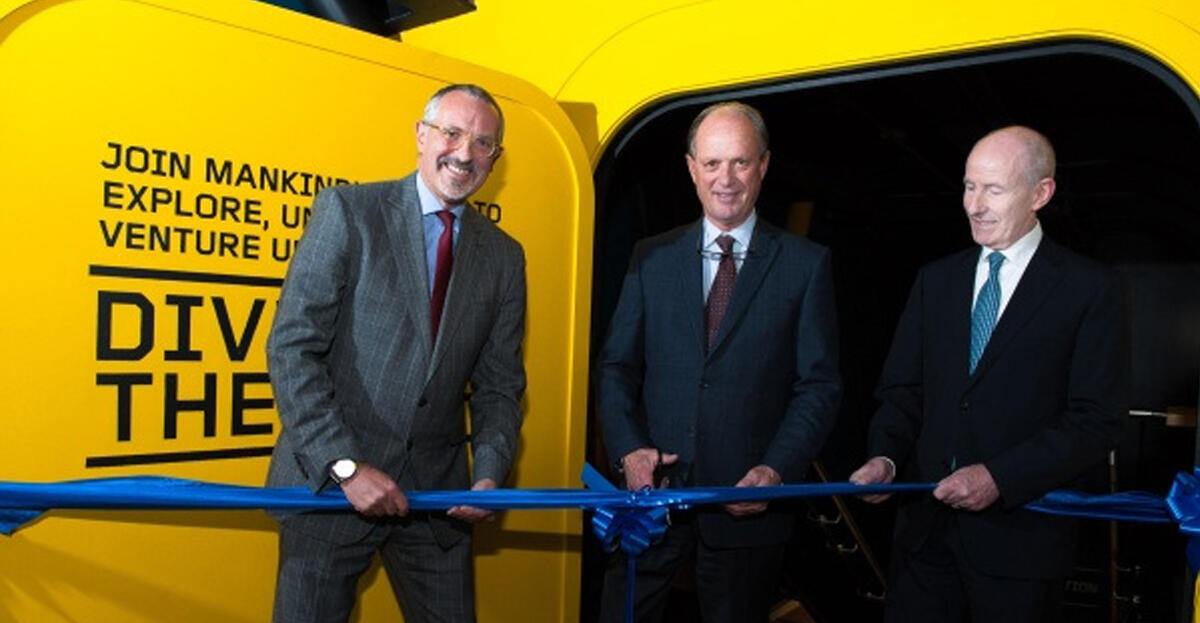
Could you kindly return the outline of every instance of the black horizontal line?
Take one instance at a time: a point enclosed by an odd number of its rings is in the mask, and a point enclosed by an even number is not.
[[[208,283],[269,287],[281,287],[284,279],[258,276],[172,270],[153,269],[132,267],[97,265],[89,265],[89,276],[99,276]]]
[[[273,452],[273,446],[255,447],[194,451],[138,454],[87,457],[85,465],[88,468],[185,462],[268,456]]]

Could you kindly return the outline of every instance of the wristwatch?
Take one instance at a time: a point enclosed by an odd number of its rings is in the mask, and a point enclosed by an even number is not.
[[[330,466],[329,471],[329,476],[335,483],[340,484],[350,479],[357,473],[358,465],[353,459],[344,458],[333,462]]]

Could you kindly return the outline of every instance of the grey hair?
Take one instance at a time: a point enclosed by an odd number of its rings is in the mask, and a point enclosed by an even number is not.
[[[760,156],[768,152],[769,140],[769,134],[764,120],[760,112],[750,105],[737,101],[726,101],[710,105],[701,111],[693,121],[687,135],[687,153],[695,157],[695,139],[700,125],[711,114],[720,110],[730,110],[741,114],[747,119],[754,129],[758,137],[760,145]]]
[[[503,113],[498,104],[491,94],[478,85],[466,83],[448,85],[438,90],[428,101],[424,109],[422,120],[427,123],[435,123],[438,117],[441,99],[449,93],[462,92],[476,99],[484,102],[494,109],[499,120],[496,139],[497,143],[502,143],[505,129],[505,122]]]

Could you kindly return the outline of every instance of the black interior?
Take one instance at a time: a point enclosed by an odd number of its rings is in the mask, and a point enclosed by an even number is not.
[[[1196,408],[1200,362],[1200,101],[1167,69],[1135,51],[1090,42],[1066,41],[1037,47],[1006,49],[696,95],[660,103],[634,120],[612,144],[598,166],[592,344],[595,353],[603,339],[634,241],[698,218],[701,211],[684,163],[686,129],[697,112],[712,101],[737,98],[761,109],[771,132],[771,161],[758,206],[760,217],[803,233],[832,249],[841,328],[844,397],[837,427],[821,456],[831,479],[841,480],[863,460],[865,430],[875,405],[872,393],[900,311],[919,265],[972,244],[961,206],[961,168],[973,142],[991,129],[1018,122],[1048,135],[1058,153],[1058,193],[1040,216],[1047,236],[1120,271],[1129,303],[1133,350],[1134,409],[1158,412],[1177,406]],[[1167,621],[1182,617],[1182,545],[1172,529],[1121,526],[1117,562],[1136,570],[1118,581],[1118,590],[1141,595],[1141,607],[1121,609],[1122,616]],[[1130,417],[1118,459],[1118,488],[1165,492],[1175,471],[1189,469],[1194,462],[1195,428],[1166,426],[1162,417]],[[856,581],[810,567],[826,563],[813,555],[825,533],[801,530],[793,573],[806,605],[822,620],[874,620],[879,604],[854,597]],[[1100,568],[1096,604],[1079,603],[1078,620],[1098,620],[1099,607],[1108,611],[1108,523],[1097,521],[1087,528],[1092,542],[1080,565]],[[877,554],[886,562],[891,510],[848,501]],[[585,567],[584,621],[598,570],[594,551]],[[588,452],[595,464],[604,464],[603,449],[593,434]],[[801,515],[829,511],[809,507]]]

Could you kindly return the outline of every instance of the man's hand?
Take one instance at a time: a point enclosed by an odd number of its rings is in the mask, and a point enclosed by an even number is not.
[[[658,484],[654,483],[654,473],[659,465],[672,465],[678,460],[678,454],[663,453],[655,448],[640,448],[625,455],[621,460],[621,464],[626,484],[628,490],[636,491],[646,487],[657,488]]]
[[[959,469],[940,481],[932,494],[935,498],[956,509],[972,511],[984,510],[998,499],[999,491],[990,473],[983,464],[972,464]]]
[[[862,485],[891,483],[895,477],[895,468],[892,462],[880,456],[875,456],[849,476],[849,481],[854,484]],[[871,494],[859,496],[862,500],[874,504],[881,503],[889,498],[891,494]]]
[[[478,523],[482,521],[490,521],[494,520],[494,511],[464,505],[450,508],[446,513],[451,517],[471,523]],[[474,483],[471,490],[475,491],[484,490],[493,490],[497,488],[496,482],[490,478],[484,478]]]
[[[377,517],[392,515],[403,516],[408,513],[409,507],[407,498],[392,478],[385,473],[360,461],[356,472],[352,477],[344,481],[340,485],[347,499],[358,512],[366,516]]]
[[[760,464],[750,469],[734,486],[739,487],[754,487],[775,486],[781,484],[782,479],[778,472],[769,466]],[[767,509],[768,504],[766,501],[746,502],[725,504],[726,511],[735,516],[742,516],[755,514],[763,512]]]

